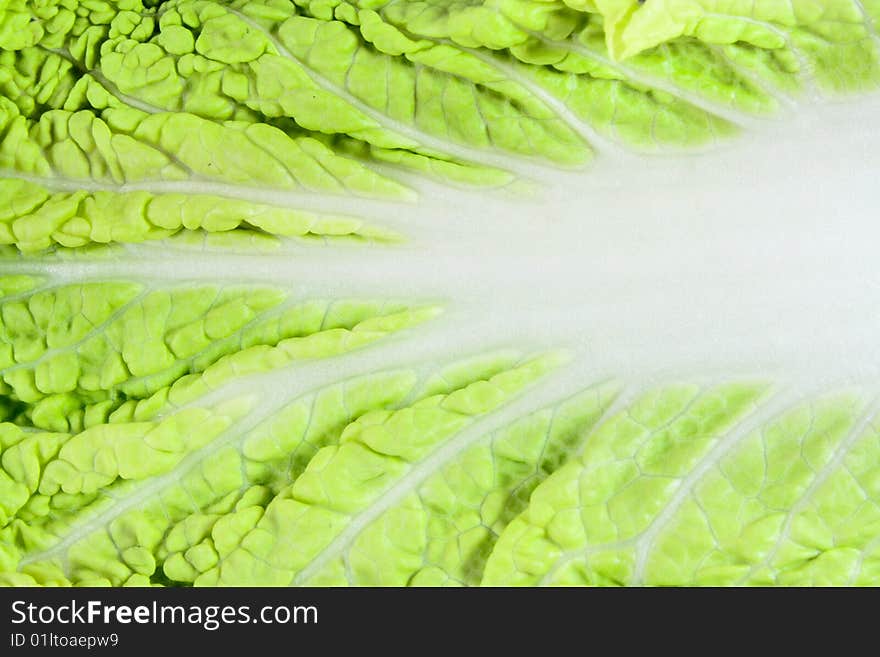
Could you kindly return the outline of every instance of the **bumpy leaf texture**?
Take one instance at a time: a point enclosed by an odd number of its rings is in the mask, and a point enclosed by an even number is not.
[[[880,154],[875,89],[880,83],[880,1],[864,0],[0,0],[0,583],[8,585],[880,585],[880,350],[880,287],[875,254]]]

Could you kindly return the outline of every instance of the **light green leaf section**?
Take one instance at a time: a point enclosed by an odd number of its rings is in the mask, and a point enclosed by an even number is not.
[[[187,111],[209,118],[292,118],[300,127],[316,132],[347,135],[382,149],[419,149],[422,140],[437,137],[483,148],[492,146],[530,156],[544,155],[558,161],[582,161],[588,151],[574,133],[528,92],[476,58],[449,45],[411,39],[366,13],[360,31],[341,21],[325,21],[299,15],[291,2],[244,2],[223,4],[202,0],[164,2],[153,37],[143,43],[139,34],[126,34],[111,27],[108,40],[92,58],[103,76],[123,93],[167,110]]]
[[[34,120],[26,118],[7,97],[0,98],[0,167],[43,178],[79,182],[87,186],[90,181],[109,184],[144,181],[214,181],[236,185],[379,196],[406,197],[404,188],[357,162],[339,155],[326,145],[311,137],[292,137],[277,128],[263,123],[215,122],[185,113],[148,113],[138,109],[118,105],[96,83],[83,84],[83,97],[64,103],[72,109],[50,109]]]
[[[300,0],[309,14],[361,24],[361,15],[377,13],[381,20],[410,35],[457,44],[512,67],[518,78],[535,81],[599,133],[639,150],[707,143],[736,132],[737,115],[768,115],[780,110],[780,99],[817,88],[827,94],[874,89],[880,80],[880,44],[875,27],[880,10],[876,3],[847,0],[825,3],[798,0],[782,8],[772,0],[753,2],[653,2],[642,5],[634,0],[595,2],[543,2],[536,0],[497,0],[490,2],[414,2],[406,0],[340,2],[320,0]]]
[[[29,432],[9,424],[1,424],[3,485],[14,493],[0,537],[0,580],[8,584],[204,584],[221,574],[259,584],[256,574],[240,564],[244,556],[240,547],[276,519],[280,509],[314,476],[315,464],[327,460],[328,453],[345,453],[353,435],[368,431],[375,434],[390,423],[430,422],[444,415],[442,426],[428,431],[424,443],[446,440],[479,416],[510,400],[557,360],[550,356],[526,360],[505,353],[465,362],[424,378],[409,370],[373,374],[303,395],[258,425],[250,426],[243,400],[234,400],[214,409],[189,408],[170,415],[163,420],[104,425],[75,434]],[[566,422],[587,423],[606,399],[594,392],[583,410],[567,416],[557,433],[574,431]],[[349,482],[366,499],[382,482],[359,479]],[[521,482],[528,482],[541,460],[519,469]],[[512,434],[506,437],[510,450],[523,441]],[[143,463],[148,450],[157,450],[158,457]],[[553,462],[552,447],[544,462]],[[546,419],[535,427],[546,429]],[[282,543],[279,558],[287,551]]]
[[[489,433],[474,432],[444,449],[440,449],[410,471],[395,487],[393,505],[382,498],[358,514],[356,531],[346,532],[345,539],[327,548],[331,556],[322,558],[321,566],[296,579],[306,585],[335,586],[355,585],[378,586],[469,586],[479,584],[485,562],[504,526],[526,505],[531,491],[583,444],[591,429],[613,398],[618,386],[609,383],[578,395],[557,406],[530,415],[501,430]]]
[[[396,0],[261,0],[255,1],[169,0],[148,8],[137,2],[4,3],[0,29],[0,167],[40,177],[118,185],[128,182],[206,180],[232,185],[398,198],[413,193],[388,175],[399,168],[449,182],[496,185],[511,183],[517,158],[537,158],[568,166],[590,159],[594,134],[640,151],[707,144],[737,132],[744,117],[778,113],[783,99],[817,89],[830,94],[875,88],[880,80],[880,44],[876,24],[880,11],[876,0],[778,1],[637,0],[490,0],[471,2]]]
[[[394,232],[371,226],[356,217],[316,213],[207,195],[175,193],[155,194],[145,191],[119,193],[110,191],[52,192],[37,184],[15,179],[0,179],[0,244],[14,245],[24,253],[43,251],[55,246],[74,248],[91,244],[130,243],[163,239],[188,231],[199,231],[206,234],[257,231],[267,236],[290,237],[309,240],[322,239],[333,241],[338,239],[389,242],[399,239]]]
[[[829,585],[877,583],[880,527],[880,434],[873,405],[862,392],[841,392],[791,404],[760,383],[678,384],[619,399],[617,383],[601,384],[554,405],[492,424],[492,417],[560,361],[553,354],[526,359],[506,353],[463,362],[427,376],[411,368],[370,374],[301,394],[260,420],[253,398],[239,397],[208,407],[191,406],[143,419],[124,418],[75,431],[47,431],[0,423],[0,583],[17,585],[458,585]]]
[[[41,285],[45,279],[40,276],[25,274],[0,275],[0,299],[25,293]]]
[[[818,63],[821,72],[832,77],[835,65],[847,63],[840,81],[876,78],[878,47],[875,25],[880,9],[875,2],[856,0],[828,0],[821,2],[798,0],[787,2],[736,0],[654,0],[646,3],[613,1],[595,3],[617,6],[603,11],[609,19],[608,41],[616,56],[624,58],[680,37],[693,37],[705,43],[720,44],[743,43],[769,50],[788,48],[805,53],[809,60]],[[622,13],[618,8],[629,5]]]
[[[580,166],[602,150],[666,151],[712,144],[748,129],[751,118],[773,116],[800,98],[868,90],[880,85],[880,4],[875,0],[794,1],[783,6],[773,0],[721,2],[717,0],[491,0],[452,2],[436,0],[169,0],[142,5],[141,0],[31,3],[6,1],[0,9],[0,244],[29,252],[173,239],[175,245],[266,250],[278,242],[267,236],[348,236],[382,241],[395,236],[358,218],[316,215],[291,203],[284,211],[236,200],[263,189],[303,195],[303,207],[317,194],[413,201],[423,178],[455,185],[507,186],[532,175],[534,164]],[[214,187],[181,204],[163,185]]]
[[[299,442],[304,449],[327,440],[361,412],[401,400],[414,385],[413,374],[395,373],[335,386],[295,401],[250,437],[227,420],[222,433],[202,430],[206,412],[200,409],[183,410],[170,416],[159,427],[171,423],[200,437],[188,452],[189,461],[166,459],[154,464],[154,471],[127,478],[105,478],[100,493],[70,504],[65,493],[29,486],[31,498],[3,532],[7,559],[19,560],[23,555],[50,549],[66,539],[63,556],[75,566],[66,576],[48,557],[22,570],[42,583],[68,581],[75,584],[102,578],[118,585],[138,574],[152,576],[154,581],[165,582],[160,565],[169,560],[168,573],[175,575],[175,563],[182,558],[181,540],[196,545],[204,536],[193,542],[193,533],[220,522],[217,535],[222,542],[223,527],[235,522],[233,510],[268,502],[275,481],[287,481],[290,460]],[[140,432],[147,423],[106,424],[76,435],[36,434],[5,449],[2,464],[11,464],[23,454],[32,454],[39,445],[39,464],[31,457],[32,480],[40,480],[39,469],[64,473],[66,463],[56,445],[62,443],[71,460],[87,461],[89,440],[97,431],[120,442],[118,436]],[[275,458],[252,447],[262,433],[270,432],[273,443],[290,446],[291,452]],[[129,563],[125,555],[133,550],[146,557],[150,572]],[[20,489],[26,483],[12,465],[5,469]],[[179,426],[183,418],[197,414],[200,421],[188,427]],[[243,490],[241,477],[246,470],[252,485]],[[117,449],[141,447],[135,439]],[[17,431],[26,436],[21,430],[5,424],[12,436]],[[151,583],[142,577],[128,583]],[[157,557],[160,571],[155,573]]]
[[[432,394],[406,408],[367,414],[347,427],[336,445],[330,445],[317,452],[300,476],[274,499],[258,522],[241,536],[238,546],[216,566],[202,574],[195,582],[200,585],[284,585],[297,583],[297,576],[315,562],[374,504],[424,459],[474,422],[475,418],[494,410],[555,364],[555,357],[538,357],[453,391]]]
[[[834,585],[876,583],[880,517],[878,477],[880,437],[862,395],[842,393],[817,399],[783,410],[749,428],[747,413],[761,413],[760,390],[739,385],[702,392],[691,388],[665,389],[644,397],[592,436],[581,456],[559,469],[534,491],[528,508],[505,529],[489,559],[483,585]]]
[[[727,108],[746,113],[767,113],[779,108],[775,97],[758,88],[723,57],[694,41],[680,42],[624,65],[615,63],[605,47],[602,22],[570,10],[560,3],[532,2],[458,3],[393,2],[375,3],[340,4],[333,11],[358,25],[363,15],[378,15],[383,22],[407,33],[444,42],[455,42],[538,93],[541,89],[573,113],[578,121],[593,131],[636,150],[695,146],[735,133],[734,127],[727,119],[694,105],[688,96],[717,103],[717,111]],[[308,11],[324,17],[325,3],[305,3]]]
[[[366,301],[291,300],[283,290],[270,288],[203,286],[153,286],[143,283],[106,281],[50,287],[0,301],[0,390],[9,420],[53,431],[74,431],[108,422],[149,419],[169,404],[181,406],[236,378],[281,367],[286,364],[337,355],[362,346],[434,316],[438,307]]]

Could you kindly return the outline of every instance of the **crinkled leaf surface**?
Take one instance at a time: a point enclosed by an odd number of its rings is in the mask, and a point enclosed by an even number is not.
[[[0,583],[8,585],[259,586],[417,585],[880,585],[879,279],[876,266],[880,4],[874,0],[214,0],[0,0]]]

